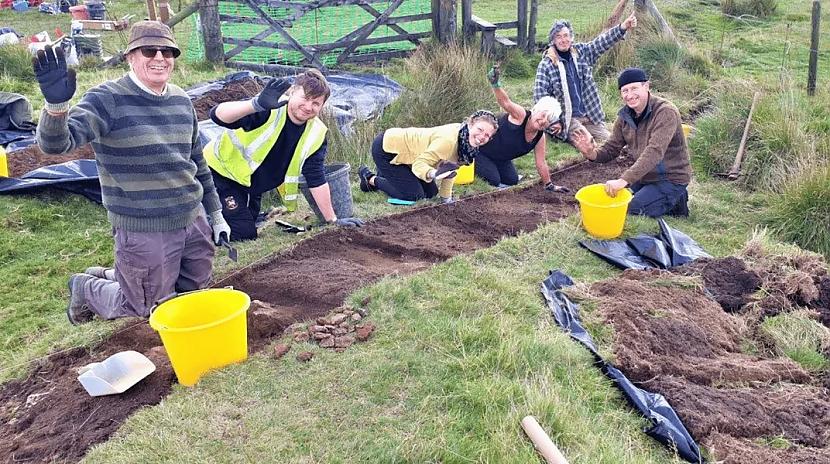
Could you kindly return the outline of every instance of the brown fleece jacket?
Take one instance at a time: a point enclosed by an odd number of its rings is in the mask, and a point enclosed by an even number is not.
[[[671,102],[651,94],[642,119],[637,125],[634,120],[634,111],[625,106],[621,109],[615,122],[610,139],[597,150],[596,162],[608,162],[621,154],[622,149],[626,144],[635,160],[634,164],[622,174],[621,178],[630,185],[637,182],[652,183],[661,180],[661,170],[666,180],[679,184],[688,185],[691,178],[690,161],[679,112]]]

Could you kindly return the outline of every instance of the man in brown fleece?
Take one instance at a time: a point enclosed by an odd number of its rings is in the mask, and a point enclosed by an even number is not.
[[[674,216],[689,216],[687,187],[691,178],[690,160],[679,112],[672,103],[650,93],[650,85],[646,73],[640,68],[628,68],[619,75],[618,83],[625,106],[620,109],[610,139],[599,148],[589,138],[579,134],[574,140],[574,145],[586,159],[596,162],[608,162],[621,154],[624,147],[628,146],[628,150],[636,162],[617,179],[610,180],[605,183],[605,190],[612,198],[621,189],[629,187],[635,194],[628,208],[628,213],[657,217],[668,214]]]

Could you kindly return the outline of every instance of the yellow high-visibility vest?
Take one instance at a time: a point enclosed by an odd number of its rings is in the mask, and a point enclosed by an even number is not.
[[[262,163],[276,142],[285,125],[288,109],[284,106],[272,112],[268,120],[261,126],[249,132],[242,129],[225,130],[221,136],[206,145],[203,153],[209,167],[221,175],[246,187],[251,187],[251,175]],[[308,121],[295,149],[283,182],[278,188],[284,204],[289,211],[295,210],[297,205],[299,177],[304,161],[319,149],[325,141],[327,126],[316,117]]]

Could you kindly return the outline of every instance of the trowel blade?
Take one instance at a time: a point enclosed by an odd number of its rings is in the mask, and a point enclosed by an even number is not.
[[[231,246],[229,242],[226,239],[222,238],[221,241],[221,245],[226,248],[227,248],[229,257],[233,262],[237,262],[238,260],[238,253],[235,247]]]

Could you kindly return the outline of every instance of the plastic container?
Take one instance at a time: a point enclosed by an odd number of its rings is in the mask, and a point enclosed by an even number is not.
[[[472,183],[474,180],[475,173],[474,166],[474,161],[468,165],[463,165],[458,169],[457,174],[455,180],[455,185],[466,185]]]
[[[325,166],[326,174],[326,179],[330,187],[332,205],[335,213],[338,218],[342,218],[353,217],[353,202],[350,182],[349,177],[350,165],[347,163],[334,163]],[[300,175],[299,180],[299,188],[304,196],[309,205],[321,223],[326,222],[314,199],[306,183],[304,176]]]
[[[152,328],[158,331],[180,384],[187,386],[195,385],[201,376],[210,370],[215,369],[247,359],[247,321],[246,314],[250,304],[250,297],[241,291],[226,288],[220,289],[209,289],[182,294],[158,305],[150,315],[149,323]]]
[[[124,351],[112,355],[102,362],[89,364],[80,369],[78,379],[90,396],[102,396],[122,393],[155,371],[156,367],[147,357],[135,351]]]
[[[18,12],[28,11],[29,7],[28,0],[17,0],[12,3],[12,9]]]
[[[3,147],[0,145],[0,177],[9,177],[9,173],[6,153]]]
[[[89,20],[90,16],[86,5],[80,5],[76,6],[73,6],[68,9],[71,15],[73,20]]]
[[[574,197],[579,201],[582,220],[582,224],[586,231],[592,236],[599,239],[612,239],[617,237],[621,234],[624,227],[628,205],[633,197],[631,191],[627,189],[620,190],[615,197],[610,197],[605,193],[604,184],[591,184],[580,189]]]
[[[106,6],[102,3],[88,3],[84,6],[86,6],[90,20],[105,20],[106,10]]]

